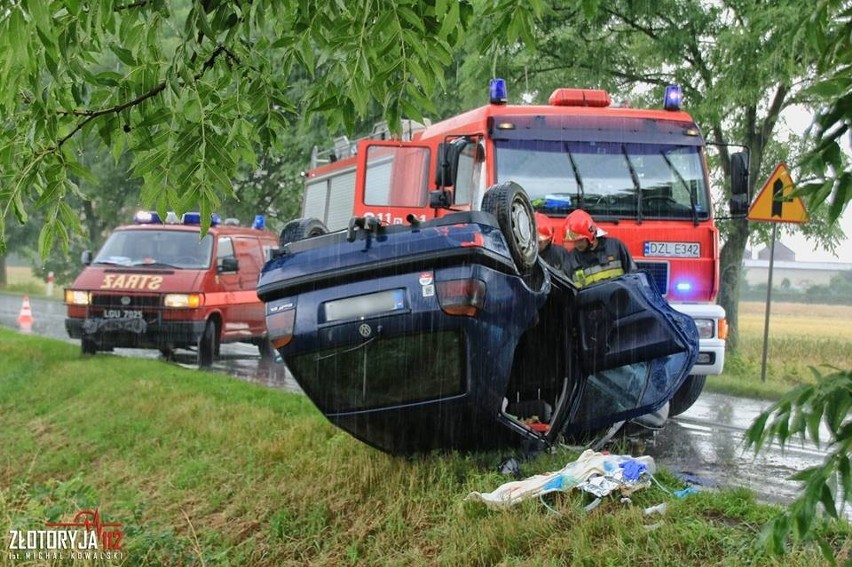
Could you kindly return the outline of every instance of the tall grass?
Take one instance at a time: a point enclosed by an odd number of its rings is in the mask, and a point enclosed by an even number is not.
[[[493,471],[507,453],[432,454],[402,459],[379,453],[331,426],[304,397],[156,361],[102,356],[83,358],[73,345],[0,330],[0,530],[4,538],[9,529],[41,529],[46,521],[67,521],[80,509],[97,507],[107,522],[122,522],[124,565],[627,565],[822,565],[817,549],[798,547],[779,560],[761,555],[751,547],[759,528],[775,510],[759,504],[745,491],[702,493],[677,501],[656,486],[633,494],[631,505],[610,497],[591,513],[583,509],[590,499],[580,493],[547,496],[549,508],[534,500],[500,513],[463,499],[471,491],[490,491],[508,479]],[[524,465],[524,475],[556,470],[577,456],[562,449]],[[833,526],[826,533],[840,555],[851,534],[846,526]],[[664,501],[669,505],[666,515],[646,518],[641,509]],[[683,487],[677,480],[661,471],[657,478],[669,491]],[[0,563],[33,564],[1,556]]]

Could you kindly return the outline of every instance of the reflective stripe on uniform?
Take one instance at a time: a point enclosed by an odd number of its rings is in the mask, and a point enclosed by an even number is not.
[[[604,265],[591,266],[590,268],[576,270],[573,275],[573,280],[576,286],[580,288],[608,279],[614,278],[625,274],[620,261],[614,261]]]

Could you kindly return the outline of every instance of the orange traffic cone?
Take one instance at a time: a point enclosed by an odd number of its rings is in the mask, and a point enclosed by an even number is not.
[[[28,296],[24,296],[20,312],[17,321],[21,330],[25,332],[31,332],[34,320]]]

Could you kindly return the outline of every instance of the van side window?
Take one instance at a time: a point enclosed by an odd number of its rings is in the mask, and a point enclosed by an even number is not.
[[[217,254],[217,267],[221,270],[224,258],[235,258],[234,250],[232,240],[227,237],[221,237],[218,239]]]

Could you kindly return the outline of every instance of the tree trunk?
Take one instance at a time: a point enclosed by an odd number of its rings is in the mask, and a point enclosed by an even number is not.
[[[8,283],[7,271],[6,266],[6,255],[0,255],[0,288],[6,288]]]
[[[729,329],[729,333],[727,341],[727,351],[733,353],[737,352],[739,337],[738,314],[738,307],[741,275],[743,258],[749,235],[748,222],[745,218],[732,221],[732,227],[727,240],[720,253],[720,290],[718,302],[725,310]]]

